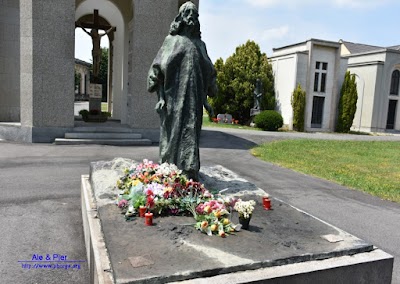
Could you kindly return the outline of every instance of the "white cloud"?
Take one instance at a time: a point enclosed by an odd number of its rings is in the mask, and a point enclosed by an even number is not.
[[[286,25],[278,27],[269,29],[263,31],[261,36],[262,40],[268,41],[276,39],[280,39],[284,37],[288,34],[289,30],[289,26]]]
[[[254,6],[265,7],[273,6],[277,4],[282,2],[283,1],[275,0],[247,0],[248,3]]]
[[[336,6],[348,8],[369,8],[383,5],[388,3],[390,1],[380,0],[333,0],[333,2]]]

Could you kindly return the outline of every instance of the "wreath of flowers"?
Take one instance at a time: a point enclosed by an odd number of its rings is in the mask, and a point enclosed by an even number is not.
[[[124,171],[124,175],[117,181],[117,187],[119,191],[116,204],[124,211],[126,220],[129,220],[137,215],[139,207],[145,206],[147,211],[151,212],[156,216],[165,216],[174,215],[193,216],[196,221],[195,226],[200,231],[209,235],[218,234],[221,238],[240,230],[241,226],[233,224],[230,219],[230,213],[239,199],[225,199],[220,195],[217,199],[203,184],[188,179],[175,165],[166,163],[160,164],[144,159],[141,163],[133,165]]]

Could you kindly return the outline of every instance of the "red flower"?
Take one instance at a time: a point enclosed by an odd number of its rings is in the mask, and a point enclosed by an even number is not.
[[[147,198],[147,202],[146,206],[149,208],[153,208],[155,204],[154,201],[154,197],[152,196],[148,196]]]

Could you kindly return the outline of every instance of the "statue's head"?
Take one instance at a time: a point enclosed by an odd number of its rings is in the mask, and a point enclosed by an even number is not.
[[[178,14],[174,20],[171,25],[170,32],[171,35],[175,35],[181,33],[184,27],[188,27],[193,30],[191,31],[193,36],[201,37],[200,36],[200,27],[198,10],[195,4],[190,1],[189,1],[182,4],[180,8]]]
[[[91,29],[91,33],[90,31],[92,37],[98,37],[98,33],[97,29]]]

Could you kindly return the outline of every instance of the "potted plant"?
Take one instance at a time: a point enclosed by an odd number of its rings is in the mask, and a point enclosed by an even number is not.
[[[235,204],[234,209],[238,212],[239,216],[239,223],[241,224],[243,229],[248,229],[250,220],[251,219],[255,204],[256,204],[254,200],[244,201],[243,202],[240,198]]]
[[[85,109],[83,111],[82,109],[79,113],[82,117],[82,119],[86,122],[103,122],[107,121],[108,117],[111,117],[111,113],[107,112],[102,112],[98,110],[91,110],[89,111]]]

